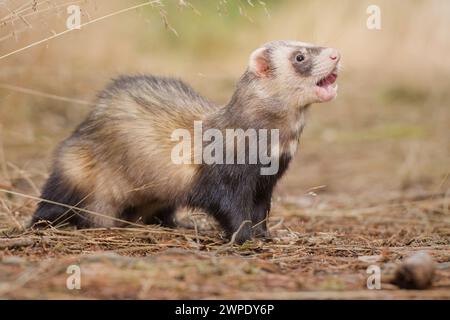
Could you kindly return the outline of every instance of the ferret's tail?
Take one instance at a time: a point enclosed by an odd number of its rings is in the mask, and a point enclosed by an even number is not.
[[[69,185],[61,173],[56,170],[51,173],[51,174],[44,186],[41,197],[43,201],[40,201],[29,226],[33,228],[41,228],[49,225],[57,226],[71,224],[81,228],[89,227],[89,220],[78,209],[68,207],[70,206],[82,208],[85,196]]]

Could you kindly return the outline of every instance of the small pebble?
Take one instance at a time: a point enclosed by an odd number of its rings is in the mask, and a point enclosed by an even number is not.
[[[431,286],[435,271],[435,264],[433,260],[429,254],[424,252],[419,252],[407,258],[399,265],[398,265],[394,274],[394,277],[391,282],[392,283],[403,289],[419,289],[421,290],[429,288]]]

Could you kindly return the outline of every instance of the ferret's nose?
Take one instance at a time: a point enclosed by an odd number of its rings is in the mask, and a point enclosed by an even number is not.
[[[336,49],[332,49],[332,50],[329,56],[331,60],[335,60],[336,62],[340,60],[340,54]]]

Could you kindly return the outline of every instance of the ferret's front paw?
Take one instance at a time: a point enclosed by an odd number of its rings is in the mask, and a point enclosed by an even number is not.
[[[247,225],[242,226],[239,231],[237,230],[232,233],[228,233],[228,237],[230,240],[232,242],[240,245],[247,241],[252,239],[253,234],[252,233],[251,227],[249,224],[245,224]]]
[[[254,237],[258,238],[267,239],[271,238],[270,232],[267,229],[267,227],[261,224],[259,225],[255,225],[257,226],[253,228],[253,231]]]

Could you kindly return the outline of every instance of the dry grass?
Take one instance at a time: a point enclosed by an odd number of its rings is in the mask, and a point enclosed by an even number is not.
[[[0,224],[0,298],[314,298],[430,298],[450,299],[450,168],[449,103],[450,65],[444,58],[449,50],[450,8],[448,1],[379,1],[383,18],[382,31],[369,31],[365,27],[367,1],[250,1],[194,1],[160,1],[89,25],[4,58],[0,59]],[[338,99],[332,103],[312,108],[299,155],[277,189],[270,223],[273,240],[269,242],[256,241],[237,246],[226,243],[213,223],[200,214],[183,216],[197,228],[170,230],[154,227],[135,226],[124,229],[75,230],[68,228],[31,231],[24,228],[35,207],[40,187],[47,176],[51,154],[58,141],[67,135],[91,108],[92,96],[112,77],[120,73],[148,73],[174,75],[190,82],[202,93],[219,102],[227,100],[251,50],[270,39],[298,39],[337,47],[342,51],[344,68],[339,80],[340,90]],[[68,2],[81,3],[84,23],[144,2],[136,1],[17,1],[0,6],[0,57],[65,30],[65,7]],[[422,291],[405,291],[385,283],[381,291],[366,290],[368,260],[384,268],[419,250],[428,251],[439,266],[432,289]],[[72,263],[82,267],[82,290],[66,290],[66,269]]]
[[[4,236],[0,241],[2,261],[0,265],[1,276],[0,297],[7,298],[130,298],[136,299],[247,298],[430,298],[450,298],[450,266],[448,262],[450,253],[450,220],[448,199],[439,194],[394,200],[377,206],[365,208],[337,208],[325,200],[320,201],[319,206],[327,206],[328,210],[310,209],[284,201],[277,202],[270,222],[273,238],[271,242],[253,241],[240,246],[226,246],[216,230],[201,229],[199,234],[192,229],[169,230],[157,227],[147,227],[80,230],[50,229],[40,231],[20,230],[8,219],[2,223]],[[395,263],[418,250],[427,251],[437,263],[438,269],[432,289],[424,291],[405,291],[384,283],[380,292],[366,290],[366,267],[375,263],[383,269],[390,263]],[[67,267],[72,264],[80,265],[82,269],[82,290],[68,291],[65,286]],[[32,213],[22,209],[21,213],[26,216]]]

